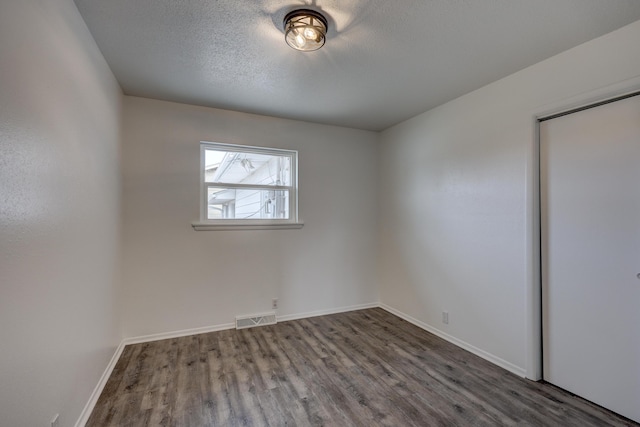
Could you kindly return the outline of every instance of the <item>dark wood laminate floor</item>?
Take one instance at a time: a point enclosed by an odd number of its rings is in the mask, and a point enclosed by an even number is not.
[[[456,426],[639,426],[632,422],[547,384],[524,380],[413,325],[381,309],[370,309],[280,323],[276,325],[242,330],[230,330],[127,346],[116,366],[86,426]]]

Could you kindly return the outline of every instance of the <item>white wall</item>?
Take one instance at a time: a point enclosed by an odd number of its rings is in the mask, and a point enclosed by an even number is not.
[[[0,426],[48,426],[54,414],[59,413],[60,426],[74,425],[120,341],[117,311],[119,224],[119,131],[121,91],[95,44],[73,2],[69,0],[7,0],[0,4]]]
[[[387,130],[381,136],[380,216],[379,253],[382,302],[413,318],[485,353],[495,361],[517,372],[535,376],[535,349],[531,344],[536,315],[530,306],[534,297],[533,208],[535,116],[638,87],[636,77],[640,76],[640,26],[638,22],[561,54],[425,113]],[[442,310],[449,311],[450,323],[446,325],[441,322]]]
[[[374,272],[376,259],[376,215],[377,134],[369,132],[125,96],[123,143],[123,218],[124,242],[123,265],[125,336],[129,337],[231,323],[237,315],[271,311],[271,298],[279,298],[278,315],[293,315],[377,302],[378,294]],[[299,205],[304,227],[298,230],[194,231],[190,222],[199,219],[199,141],[209,141],[299,150]]]

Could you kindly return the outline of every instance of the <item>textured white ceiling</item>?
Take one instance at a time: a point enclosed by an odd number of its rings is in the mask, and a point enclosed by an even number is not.
[[[567,49],[640,19],[640,0],[321,0],[305,1],[247,0],[76,0],[79,9],[111,68],[126,94],[371,130],[381,130]],[[287,12],[300,7],[312,8],[325,14],[329,22],[328,40],[321,50],[308,53],[294,51],[283,42],[282,19]]]

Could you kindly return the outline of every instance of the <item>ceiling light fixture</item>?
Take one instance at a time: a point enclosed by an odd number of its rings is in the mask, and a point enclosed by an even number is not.
[[[306,9],[298,9],[287,14],[284,19],[285,40],[288,45],[294,49],[307,52],[316,50],[320,48],[324,45],[327,28],[327,21],[324,16],[315,11]]]

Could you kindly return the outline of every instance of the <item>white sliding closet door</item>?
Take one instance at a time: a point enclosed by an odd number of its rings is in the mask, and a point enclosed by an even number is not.
[[[540,122],[543,325],[543,359],[545,380],[640,423],[640,97],[636,96]]]

